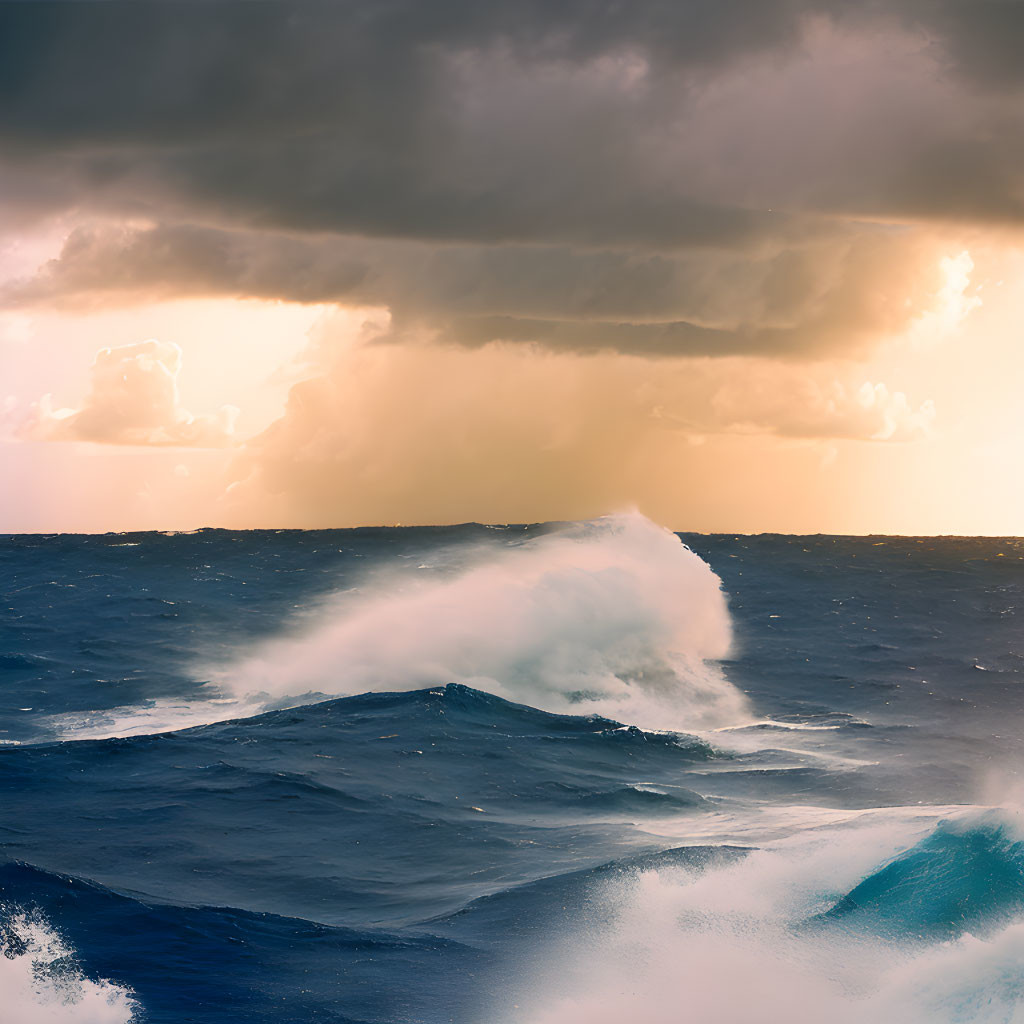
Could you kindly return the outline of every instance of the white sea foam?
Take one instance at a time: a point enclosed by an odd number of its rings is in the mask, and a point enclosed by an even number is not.
[[[213,673],[216,684],[246,701],[258,693],[270,701],[306,694],[347,695],[371,691],[400,691],[457,681],[546,711],[597,714],[651,729],[689,730],[712,728],[749,717],[744,696],[728,682],[716,663],[731,647],[731,621],[718,577],[673,534],[635,513],[578,525],[514,547],[489,548],[480,561],[454,578],[378,583],[327,608],[302,634],[271,642],[250,657]]]
[[[768,728],[791,731],[838,731],[843,726],[833,724],[829,725],[823,725],[795,722],[783,722],[772,719],[767,718],[756,721],[723,727],[719,731],[751,730],[764,728]]]
[[[74,961],[74,952],[56,932],[39,916],[16,912],[6,917],[0,925],[0,1019],[11,1024],[125,1024],[136,1019],[138,1006],[129,990],[110,981],[88,979]]]
[[[41,723],[47,734],[62,741],[94,740],[159,734],[256,715],[266,710],[265,702],[255,700],[221,699],[190,700],[152,700],[140,705],[116,707],[99,711],[63,713],[43,719]]]
[[[931,828],[909,808],[904,819],[897,808],[882,816],[867,814],[859,822],[792,835],[731,865],[698,874],[680,868],[651,870],[607,884],[604,911],[595,898],[593,924],[547,952],[542,969],[488,1013],[488,1020],[524,1024],[620,1024],[622,1020],[641,1019],[647,1024],[711,1021],[721,1024],[778,1021],[787,1024],[865,1024],[1020,1024],[1024,1019],[1024,923],[1016,923],[982,939],[969,934],[950,942],[900,944],[836,929],[806,928],[803,924]]]

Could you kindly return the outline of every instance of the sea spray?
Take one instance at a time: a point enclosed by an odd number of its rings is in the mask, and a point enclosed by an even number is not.
[[[138,1006],[127,989],[107,980],[93,980],[85,976],[75,960],[74,952],[41,916],[9,907],[0,909],[0,1018],[13,1024],[127,1024],[136,1019]]]
[[[840,828],[810,828],[715,871],[698,872],[682,867],[649,869],[609,882],[600,898],[607,904],[603,927],[580,930],[549,952],[546,961],[559,967],[529,979],[528,994],[509,997],[514,1012],[495,1011],[492,1019],[527,1024],[616,1024],[634,1015],[652,1024],[711,1020],[731,1024],[760,1020],[804,1024],[859,1024],[871,1020],[905,1024],[1018,1024],[1024,999],[1024,926],[1015,892],[1003,895],[1003,906],[986,908],[990,926],[952,911],[949,888],[977,884],[975,854],[958,848],[960,866],[928,861],[935,844],[954,834],[991,847],[1020,876],[1019,850],[1012,842],[1013,824],[993,812],[972,810],[926,827],[908,807],[874,811]],[[893,928],[882,930],[824,909],[847,906],[863,889],[880,890],[893,864],[914,863],[915,903],[949,915],[948,926],[936,932],[905,916],[905,893],[879,894],[878,900],[889,899]]]
[[[455,577],[414,583],[380,580],[364,589],[358,600],[329,605],[303,634],[271,642],[248,658],[213,673],[218,686],[248,701],[256,693],[268,702],[304,695],[347,695],[370,691],[402,691],[455,681],[548,711],[601,715],[649,729],[684,731],[711,728],[745,718],[745,697],[727,681],[716,662],[727,655],[732,641],[730,617],[720,582],[709,566],[671,533],[636,513],[576,525],[515,547],[487,551]]]

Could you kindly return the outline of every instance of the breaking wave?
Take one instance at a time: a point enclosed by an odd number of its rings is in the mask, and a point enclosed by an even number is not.
[[[672,534],[636,513],[579,525],[494,553],[452,578],[395,588],[379,585],[369,593],[326,610],[315,626],[302,635],[272,641],[255,654],[214,674],[217,685],[245,701],[257,694],[267,702],[309,694],[336,696],[372,691],[402,691],[454,681],[550,712],[597,714],[650,729],[693,731],[735,722],[747,715],[745,697],[729,683],[715,662],[727,655],[731,642],[731,622],[720,582],[709,566]]]
[[[988,813],[939,823],[921,837],[919,824],[892,815],[887,820],[796,838],[753,852],[737,863],[703,874],[672,867],[647,870],[607,887],[611,923],[578,935],[550,958],[559,964],[558,976],[535,979],[531,990],[542,994],[512,1019],[539,1024],[615,1024],[632,1016],[656,1024],[688,1019],[738,1024],[753,1020],[784,1020],[792,1024],[860,1024],[867,1020],[898,1021],[902,1024],[1012,1024],[1024,1013],[1024,845],[1009,825]],[[879,853],[889,847],[893,854],[879,866]]]

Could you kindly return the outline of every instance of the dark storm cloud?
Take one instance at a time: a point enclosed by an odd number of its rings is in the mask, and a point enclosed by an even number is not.
[[[6,134],[29,145],[46,141],[191,140],[203,135],[262,135],[274,124],[295,132],[342,118],[359,140],[407,146],[410,128],[431,129],[416,116],[437,100],[438,56],[502,44],[525,57],[584,62],[609,51],[635,47],[670,67],[682,62],[710,64],[748,50],[768,48],[791,41],[803,3],[750,0],[683,3],[600,3],[560,0],[481,3],[476,0],[366,0],[317,3],[171,2],[44,3],[5,4],[0,11],[0,96],[5,100],[0,119]],[[398,122],[376,116],[384,111]]]
[[[1024,62],[1020,59],[1024,42],[1024,5],[1016,0],[905,0],[891,9],[895,12],[903,11],[907,22],[935,35],[946,51],[950,69],[978,84],[997,89],[1024,83]]]
[[[286,235],[183,225],[166,225],[149,228],[78,228],[69,234],[58,257],[45,263],[32,278],[11,282],[0,292],[6,304],[81,303],[107,293],[142,299],[217,293],[308,302],[347,302],[394,305],[414,313],[513,314],[554,317],[560,312],[592,318],[647,316],[660,319],[685,314],[713,320],[750,316],[755,310],[786,317],[815,297],[841,239],[835,233],[803,247],[768,250],[757,259],[746,254],[577,249],[564,246],[437,245],[418,242]],[[871,243],[877,256],[904,243],[900,232],[875,232]],[[867,240],[847,231],[844,246],[867,245]]]
[[[813,137],[787,146],[786,136],[805,111],[788,103],[766,114],[781,135],[774,153],[741,136],[724,148],[688,131],[687,106],[701,101],[708,79],[749,61],[799,56],[809,16],[828,17],[840,33],[910,33],[969,93],[972,83],[1016,82],[1014,55],[1024,40],[1019,5],[994,1],[847,5],[834,0],[635,0],[631,2],[431,0],[367,0],[327,3],[23,2],[0,5],[0,138],[8,166],[5,192],[25,188],[27,203],[91,204],[136,215],[154,211],[279,228],[424,238],[638,245],[749,245],[791,227],[780,210],[892,212],[922,183],[914,214],[970,216],[981,204],[1017,217],[1015,149],[941,125],[923,134],[897,95],[876,116],[908,122],[913,146],[866,154],[873,161],[893,164],[893,180],[855,165],[810,169],[798,188],[779,188],[773,216],[771,189],[757,185],[766,162],[781,163],[785,176],[798,178]],[[975,146],[975,175],[952,174],[930,158],[965,142]],[[740,166],[736,188],[716,189],[713,170],[725,162]],[[873,150],[880,143],[867,127],[859,144]],[[813,125],[815,95],[805,96]]]
[[[675,188],[637,180],[627,138],[616,139],[603,119],[642,116],[642,99],[615,91],[589,103],[585,81],[553,119],[537,116],[533,132],[515,108],[501,113],[502,96],[478,112],[466,92],[486,77],[487,52],[500,49],[514,76],[537,62],[569,68],[633,48],[671,73],[678,65],[704,66],[745,51],[783,44],[793,33],[796,7],[749,0],[732,4],[729,18],[707,5],[542,3],[374,2],[355,3],[24,3],[0,7],[0,137],[14,167],[41,164],[44,176],[61,175],[71,203],[84,197],[122,209],[179,203],[258,224],[422,237],[518,239],[551,236],[588,240],[733,241],[764,233],[763,216],[725,204],[690,201]]]
[[[391,340],[424,333],[451,344],[477,348],[493,341],[542,343],[546,348],[583,352],[615,349],[647,355],[743,354],[820,355],[852,348],[880,333],[901,331],[941,284],[936,266],[921,257],[921,243],[910,233],[889,229],[837,231],[830,236],[754,256],[725,252],[636,252],[549,246],[439,245],[420,242],[298,237],[180,225],[138,229],[78,229],[69,236],[59,257],[46,263],[34,277],[10,283],[0,291],[0,306],[81,305],[216,294],[390,307],[392,318]]]
[[[1024,45],[1021,4],[991,0],[901,0],[852,4],[833,0],[339,0],[335,2],[113,2],[0,4],[0,217],[14,222],[64,212],[81,222],[130,220],[165,226],[75,231],[58,260],[2,293],[8,304],[219,294],[385,305],[397,333],[423,331],[465,346],[524,340],[574,352],[610,348],[650,354],[834,353],[902,328],[927,302],[939,256],[922,241],[920,222],[1024,223],[1024,77],[1012,56]],[[914,238],[864,222],[918,222]]]

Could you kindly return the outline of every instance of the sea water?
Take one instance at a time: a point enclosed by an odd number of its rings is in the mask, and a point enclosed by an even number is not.
[[[0,1018],[6,1022],[465,1022],[469,1024],[618,1024],[622,1022],[997,1024],[1024,1021],[1024,738],[1024,543],[1013,539],[677,536],[633,513],[576,525],[10,537],[0,539],[0,863]]]

